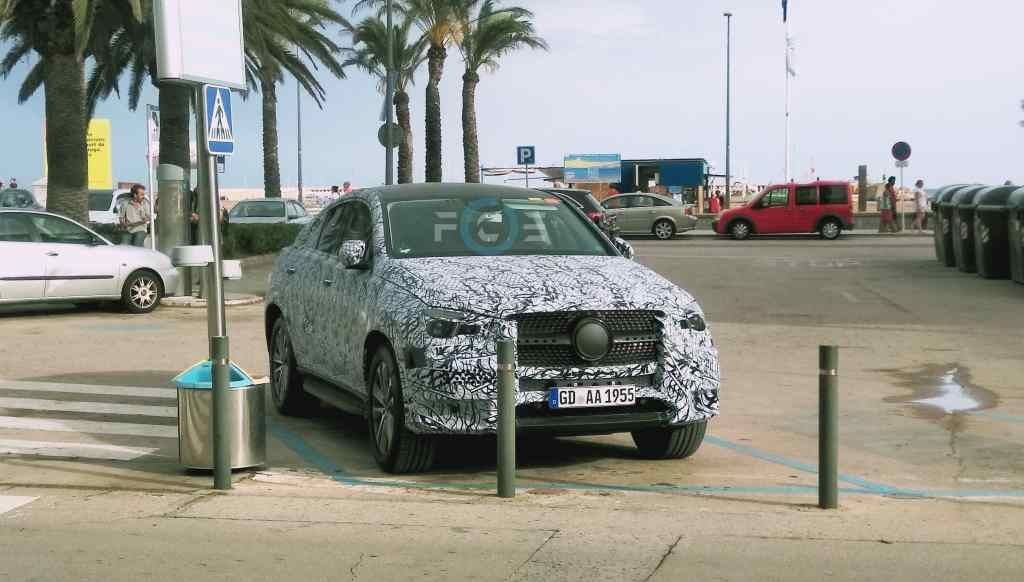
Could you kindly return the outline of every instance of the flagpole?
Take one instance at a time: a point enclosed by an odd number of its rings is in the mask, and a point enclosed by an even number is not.
[[[785,89],[785,180],[787,183],[791,181],[791,146],[790,123],[791,90],[790,86],[792,69],[790,61],[791,55],[791,50],[790,27],[787,16],[785,19],[785,29],[786,39],[785,48],[786,52]]]

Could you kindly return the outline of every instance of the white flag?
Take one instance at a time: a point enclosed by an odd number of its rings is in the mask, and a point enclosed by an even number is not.
[[[148,155],[151,160],[159,159],[160,133],[159,108],[149,105],[147,107],[147,124],[148,146]]]

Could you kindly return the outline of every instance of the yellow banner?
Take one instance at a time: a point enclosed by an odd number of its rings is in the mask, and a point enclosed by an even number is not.
[[[87,138],[88,164],[88,189],[93,190],[113,190],[111,136],[111,123],[109,119],[92,119],[89,124]],[[44,176],[48,176],[48,168],[44,125],[43,154]]]

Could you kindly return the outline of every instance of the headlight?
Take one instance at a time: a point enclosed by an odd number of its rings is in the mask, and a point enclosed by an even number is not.
[[[426,319],[426,333],[432,337],[442,339],[449,339],[461,335],[477,335],[480,331],[480,325],[464,323],[467,318],[466,314],[456,311],[441,309],[429,309],[424,312]]]
[[[702,332],[708,328],[703,317],[698,313],[693,313],[682,319],[678,320],[680,327],[684,329]]]

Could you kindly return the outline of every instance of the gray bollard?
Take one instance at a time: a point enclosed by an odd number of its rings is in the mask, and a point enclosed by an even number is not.
[[[507,339],[497,343],[497,381],[498,403],[497,438],[497,495],[502,498],[511,498],[515,496],[515,483],[516,461],[515,455],[516,439],[516,413],[515,344]]]
[[[211,414],[214,463],[214,488],[218,490],[232,490],[231,465],[232,438],[228,422],[228,409],[231,405],[229,392],[230,372],[229,339],[223,336],[210,337],[210,350],[212,357],[212,416]]]
[[[819,507],[823,509],[834,509],[838,507],[838,346],[819,346],[819,483]]]

